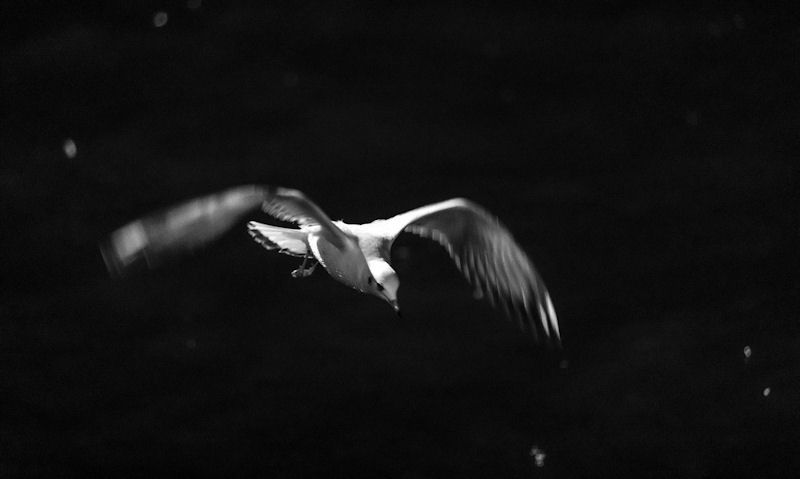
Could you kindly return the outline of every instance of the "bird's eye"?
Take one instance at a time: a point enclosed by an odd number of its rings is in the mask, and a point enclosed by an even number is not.
[[[383,285],[379,283],[377,283],[377,288],[379,291],[383,291],[384,289]]]

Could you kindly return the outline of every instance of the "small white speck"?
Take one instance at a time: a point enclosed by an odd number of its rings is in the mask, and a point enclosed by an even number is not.
[[[745,346],[743,350],[743,352],[745,359],[749,359],[751,356],[752,352],[750,347],[749,346]]]
[[[62,147],[65,154],[67,158],[72,159],[76,157],[77,151],[77,147],[75,143],[72,138],[67,138],[63,143]]]
[[[529,452],[529,456],[533,458],[536,466],[542,468],[540,467],[544,467],[544,462],[546,458],[546,453],[540,448],[537,445],[533,445]]]
[[[763,390],[762,395],[765,397],[769,396],[771,392],[771,388],[768,387]]]
[[[166,25],[168,20],[168,14],[163,11],[159,11],[154,14],[153,19],[153,25],[158,28],[162,27]]]

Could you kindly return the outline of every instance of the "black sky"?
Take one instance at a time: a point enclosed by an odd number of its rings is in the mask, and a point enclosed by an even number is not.
[[[742,2],[629,3],[608,1],[499,6],[488,3],[312,3],[203,2],[194,10],[185,2],[106,2],[93,8],[7,1],[3,11],[0,193],[3,205],[0,323],[0,477],[99,474],[129,476],[260,474],[269,477],[733,477],[783,477],[797,470],[800,391],[797,170],[799,21],[793,11]],[[109,231],[150,210],[233,185],[256,182],[291,186],[309,193],[333,218],[364,222],[452,196],[469,197],[500,216],[539,267],[554,297],[564,338],[564,353],[540,351],[486,304],[476,301],[441,247],[417,238],[401,236],[395,260],[401,279],[402,322],[378,301],[345,289],[320,272],[303,281],[290,278],[296,260],[267,253],[251,242],[243,225],[195,256],[118,282],[108,279],[96,245]],[[529,455],[534,446],[547,454],[542,468]]]

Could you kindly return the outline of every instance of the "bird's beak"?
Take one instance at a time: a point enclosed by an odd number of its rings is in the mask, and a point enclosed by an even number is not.
[[[400,310],[399,305],[397,300],[390,300],[389,302],[390,304],[393,308],[397,316],[402,319],[402,315]]]

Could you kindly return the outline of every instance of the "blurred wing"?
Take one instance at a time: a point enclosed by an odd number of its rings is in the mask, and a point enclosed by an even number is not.
[[[386,221],[395,236],[403,230],[435,240],[444,246],[467,279],[475,288],[476,297],[488,296],[492,304],[499,303],[509,316],[514,316],[523,330],[528,329],[537,341],[541,330],[547,340],[552,340],[556,345],[560,345],[560,336],[556,314],[549,294],[542,279],[525,253],[498,219],[478,205],[468,200],[458,198],[422,207],[396,216]]]
[[[333,243],[343,234],[319,208],[298,191],[278,187],[248,185],[237,187],[218,193],[190,200],[136,220],[116,230],[99,246],[109,272],[113,276],[122,276],[143,260],[152,268],[167,258],[189,252],[210,243],[226,232],[246,214],[260,206],[268,213],[280,219],[295,222],[303,226],[319,225],[325,236],[330,238]]]
[[[232,227],[244,214],[257,208],[264,201],[266,194],[265,188],[253,184],[234,188],[200,198],[196,198],[136,220],[114,231],[100,246],[101,252],[109,272],[113,276],[122,276],[143,260],[152,268],[169,257],[192,251],[216,239]]]

